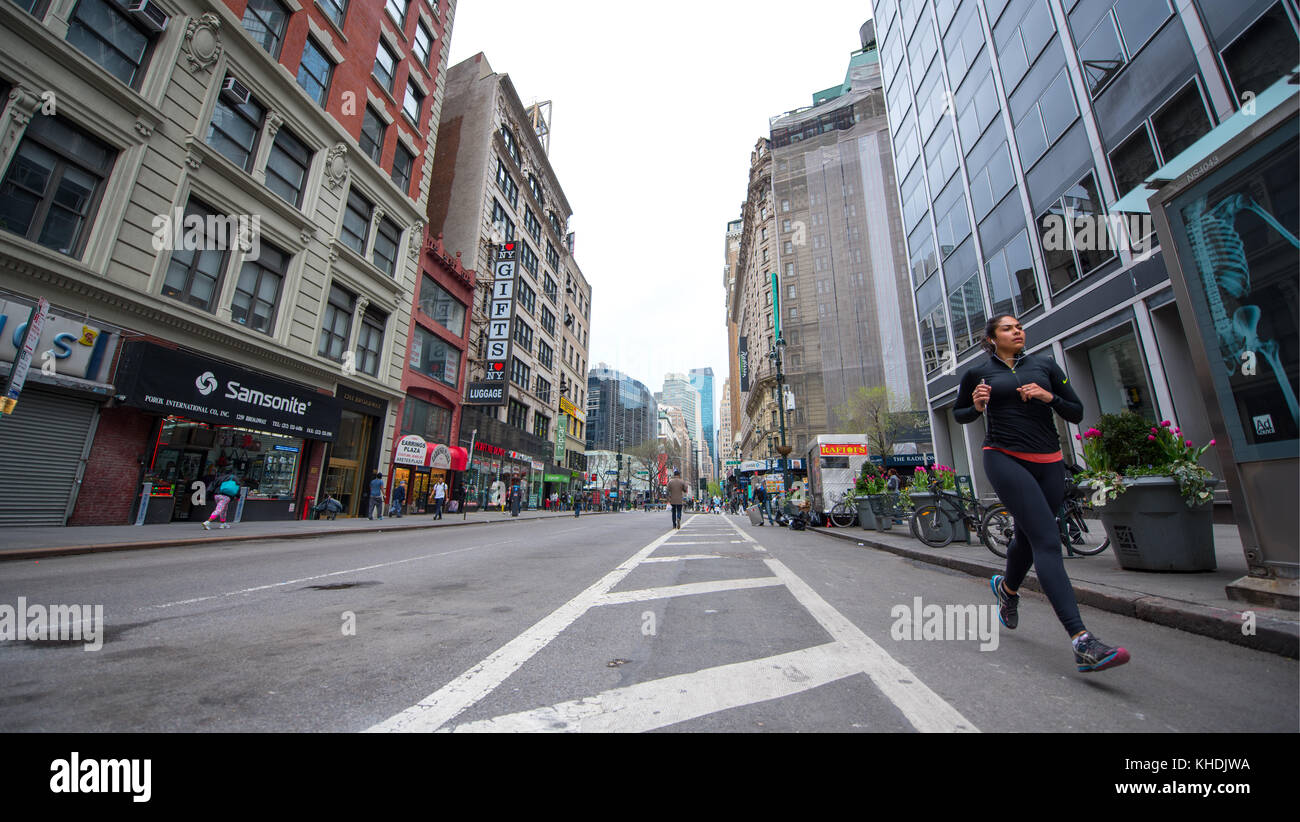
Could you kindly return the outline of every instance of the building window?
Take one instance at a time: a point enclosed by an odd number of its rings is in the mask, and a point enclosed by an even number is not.
[[[391,179],[409,197],[411,180],[413,172],[414,155],[403,145],[399,142],[395,150]]]
[[[278,0],[249,0],[242,20],[243,28],[274,58],[278,58],[284,36],[289,14]]]
[[[295,207],[300,207],[311,162],[312,155],[308,147],[299,140],[286,127],[281,127],[277,133],[268,160],[266,170],[266,185],[274,192]]]
[[[529,174],[527,182],[531,192],[539,205],[544,208],[545,202],[541,185],[539,181],[535,175]]]
[[[339,362],[343,361],[351,331],[351,324],[355,309],[355,295],[336,285],[332,285],[324,314],[318,345],[318,355]]]
[[[344,21],[348,4],[347,0],[317,0],[317,3],[331,20],[341,29],[344,25]]]
[[[518,195],[519,189],[509,172],[502,161],[498,158],[498,165],[496,181],[512,208],[518,209]]]
[[[1023,167],[1027,169],[1034,164],[1077,118],[1077,109],[1066,72],[1062,70],[1015,126],[1016,139]]]
[[[560,220],[553,211],[548,213],[547,218],[557,236],[562,237],[565,235]]]
[[[541,365],[549,370],[553,368],[553,351],[552,347],[542,340],[538,340],[538,359]]]
[[[413,48],[413,52],[423,66],[428,66],[430,62],[432,45],[434,38],[433,34],[429,30],[422,21],[417,23]]]
[[[1189,83],[1155,113],[1151,120],[1157,144],[1163,163],[1167,163],[1211,130],[1212,126],[1197,81]]]
[[[409,6],[410,0],[386,0],[385,8],[388,14],[395,22],[399,24],[399,31],[404,28],[404,22]]]
[[[434,279],[426,274],[422,278],[418,304],[421,312],[456,336],[461,337],[465,336],[465,325],[466,307],[438,284]]]
[[[1138,186],[1159,168],[1154,146],[1149,135],[1147,124],[1143,123],[1136,131],[1110,154],[1110,161],[1116,184],[1116,189],[1122,196]]]
[[[540,222],[530,207],[525,206],[524,225],[529,234],[540,244],[541,240],[541,231]]]
[[[959,354],[978,345],[982,339],[986,320],[979,274],[972,274],[959,287],[949,294],[949,306],[955,351]]]
[[[307,37],[296,81],[318,105],[325,105],[333,69],[333,63],[323,50],[315,42],[312,38]]]
[[[192,199],[186,204],[185,217],[199,217],[204,223],[204,230],[200,249],[181,248],[173,249],[162,291],[163,296],[175,299],[211,313],[215,306],[215,301],[231,247],[235,245],[234,220],[217,214],[203,203]]]
[[[1017,26],[1005,39],[999,38],[1000,43],[997,50],[1006,93],[1010,95],[1054,36],[1055,29],[1048,3],[1044,0],[1033,0]]]
[[[402,435],[416,434],[431,442],[438,443],[448,442],[450,438],[452,415],[451,410],[421,400],[408,394],[404,401],[402,427]]]
[[[373,264],[391,277],[395,277],[397,270],[398,250],[400,246],[401,230],[396,223],[385,217],[379,221],[374,244],[372,259]]]
[[[545,258],[548,265],[553,269],[559,269],[559,255],[552,243],[548,239],[546,246]],[[546,279],[550,279],[549,274]]]
[[[532,349],[533,335],[533,329],[519,317],[514,318],[513,339],[519,346],[523,350],[531,353]]]
[[[394,91],[394,86],[396,67],[399,58],[394,54],[385,41],[381,38],[378,44],[375,63],[373,68],[372,74],[382,87],[390,93]]]
[[[263,241],[258,259],[244,262],[231,305],[232,320],[253,330],[268,334],[272,333],[283,281],[287,272],[290,256]]]
[[[526,429],[528,412],[528,407],[522,403],[512,399],[508,402],[508,408],[507,421],[509,425],[522,429]]]
[[[530,387],[530,383],[531,369],[522,361],[517,358],[512,358],[511,373],[511,381],[522,388],[526,390]]]
[[[423,102],[425,96],[411,79],[408,79],[405,96],[403,102],[403,113],[412,123],[419,126]]]
[[[494,199],[492,220],[494,228],[499,232],[503,241],[513,240],[515,235],[515,227],[506,210],[499,202]]]
[[[371,106],[367,104],[364,117],[362,130],[359,139],[359,145],[363,153],[370,157],[376,164],[380,164],[387,125]]]
[[[152,40],[151,36],[141,29],[121,7],[107,0],[80,0],[68,23],[67,41],[126,85],[134,87],[141,74],[147,60]],[[34,12],[34,5],[27,10]],[[19,3],[26,8],[26,3]]]
[[[1105,206],[1100,197],[1093,174],[1089,173],[1054,203],[1048,213],[1039,217],[1039,229],[1044,251],[1049,287],[1054,295],[1095,270],[1114,257],[1107,227]]]
[[[1028,232],[1023,230],[986,262],[985,271],[994,316],[1005,313],[1020,317],[1040,304],[1040,300],[1032,255],[1028,242]]]
[[[536,305],[536,293],[525,281],[519,280],[517,292],[520,305],[531,315],[535,313]]]
[[[358,253],[364,256],[368,240],[368,234],[374,206],[354,189],[350,190],[341,228],[340,237],[344,243]]]
[[[535,393],[538,398],[545,402],[550,402],[551,383],[539,375],[536,379],[536,388]]]
[[[1292,70],[1297,61],[1296,32],[1280,1],[1274,5],[1220,54],[1238,105],[1242,103],[1242,97],[1248,91],[1259,94]]]
[[[543,292],[546,297],[554,303],[558,297],[558,284],[549,273],[544,273]]]
[[[377,376],[382,352],[386,315],[369,308],[363,316],[361,326],[359,330],[355,355],[357,369],[371,376]]]
[[[411,369],[454,388],[457,387],[458,370],[460,361],[460,351],[437,336],[417,324],[414,326],[410,362]]]
[[[555,332],[555,324],[556,320],[555,316],[550,310],[543,306],[541,310],[540,322],[543,329],[549,334],[554,336]]]
[[[501,128],[501,134],[508,154],[517,166],[521,163],[521,155],[517,140],[510,128],[503,124]]]
[[[117,153],[107,145],[56,116],[39,116],[32,119],[0,185],[0,228],[63,254],[74,256],[80,253],[85,237],[85,229],[92,221]]]
[[[949,350],[947,332],[947,325],[942,304],[922,319],[920,329],[923,365],[927,375],[939,369],[949,358]]]
[[[549,439],[549,430],[550,418],[543,415],[540,411],[534,413],[534,424],[533,433],[538,436],[544,439]]]
[[[222,94],[217,100],[206,141],[214,149],[246,172],[251,171],[251,165],[265,114],[265,108],[250,96],[248,102],[238,103]]]
[[[538,258],[535,252],[525,242],[520,244],[520,265],[536,278],[538,271]]]

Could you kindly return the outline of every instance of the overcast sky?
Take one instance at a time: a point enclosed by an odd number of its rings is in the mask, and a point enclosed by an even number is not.
[[[593,289],[589,364],[604,362],[659,392],[665,373],[712,366],[715,376],[715,407],[728,372],[723,279],[726,222],[739,218],[746,191],[750,153],[759,136],[768,136],[768,117],[811,104],[812,93],[843,82],[851,53],[860,48],[858,29],[871,15],[867,0],[807,0],[801,3],[769,0],[697,0],[693,2],[628,3],[617,0],[562,0],[548,4],[518,0],[461,0],[453,25],[449,66],[483,51],[494,70],[509,74],[525,105],[549,99],[553,104],[550,161],[574,213],[575,258]]]

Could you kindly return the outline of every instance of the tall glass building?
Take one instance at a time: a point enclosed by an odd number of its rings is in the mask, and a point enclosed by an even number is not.
[[[718,448],[715,438],[715,413],[713,388],[714,380],[713,368],[709,367],[692,369],[689,373],[689,380],[691,384],[700,393],[700,412],[703,437],[715,466],[716,475]]]
[[[1207,442],[1211,432],[1162,251],[1148,219],[1117,220],[1120,211],[1145,211],[1143,182],[1300,63],[1296,8],[1292,0],[1235,0],[1228,2],[1145,0],[875,0],[874,8],[929,410],[938,458],[973,476],[980,491],[989,491],[977,454],[984,434],[982,425],[959,426],[950,415],[961,371],[979,357],[983,325],[993,313],[1014,313],[1026,326],[1029,350],[1048,354],[1061,364],[1085,404],[1084,428],[1104,413],[1132,410],[1155,420],[1176,419],[1191,440]],[[1077,428],[1060,423],[1062,443],[1073,445]],[[1218,474],[1220,467],[1212,450],[1204,461]]]
[[[643,384],[602,363],[598,367],[590,370],[588,376],[587,409],[587,435],[586,446],[588,451],[619,451],[621,438],[623,451],[636,447],[646,440],[658,438],[658,407],[653,395]]]

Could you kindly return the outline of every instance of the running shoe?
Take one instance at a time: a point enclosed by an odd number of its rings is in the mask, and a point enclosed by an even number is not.
[[[210,521],[205,521],[201,524],[204,530],[209,530],[211,529],[211,525]]]
[[[999,618],[1002,625],[1009,629],[1014,630],[1018,625],[1018,611],[1019,595],[1008,595],[1003,588],[1004,575],[994,575],[991,580],[991,587],[999,607]]]
[[[1078,640],[1073,643],[1076,664],[1079,672],[1095,672],[1118,666],[1127,663],[1131,657],[1123,647],[1112,647],[1105,644],[1088,632],[1085,632]]]

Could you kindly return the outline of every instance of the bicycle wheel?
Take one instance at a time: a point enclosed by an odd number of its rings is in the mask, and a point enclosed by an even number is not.
[[[1002,504],[998,503],[990,507],[985,514],[980,527],[981,538],[985,546],[993,553],[1002,558],[1006,558],[1008,546],[1015,534],[1015,527],[1014,520],[1009,510]]]
[[[841,502],[834,505],[831,510],[830,515],[831,520],[836,527],[850,527],[856,523],[857,517],[856,510],[845,503]]]
[[[914,537],[928,546],[938,548],[944,547],[951,543],[954,537],[954,529],[947,515],[935,504],[929,504],[917,509],[912,517],[911,526],[911,531]]]
[[[1066,547],[1068,551],[1087,556],[1092,556],[1102,553],[1109,545],[1109,539],[1102,524],[1098,521],[1089,522],[1083,515],[1083,510],[1075,505],[1067,506],[1067,527],[1063,536],[1069,535],[1070,543]]]

